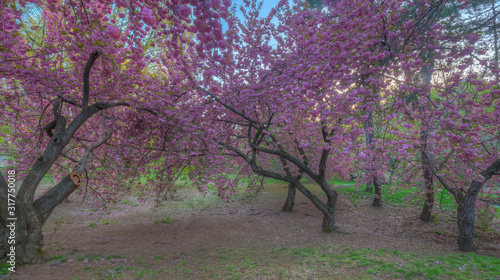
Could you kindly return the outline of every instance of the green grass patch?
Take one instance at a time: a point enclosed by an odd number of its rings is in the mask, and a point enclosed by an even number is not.
[[[60,263],[63,263],[68,261],[68,258],[64,256],[60,255],[59,256],[55,256],[51,258],[47,259],[44,261],[45,263],[57,260],[59,260]]]
[[[325,246],[323,247],[273,247],[266,250],[258,250],[243,248],[223,248],[205,251],[194,258],[182,253],[174,253],[164,256],[153,257],[154,261],[164,260],[161,269],[146,269],[144,264],[140,266],[120,267],[110,268],[101,275],[107,279],[113,277],[121,278],[184,279],[191,279],[195,274],[197,279],[336,279],[341,277],[347,279],[385,279],[389,278],[404,279],[496,279],[500,270],[500,259],[491,257],[477,255],[473,253],[467,254],[407,254],[398,250],[365,248],[361,249],[354,249],[342,247]]]
[[[8,269],[10,266],[10,264],[8,264],[6,259],[0,259],[0,275],[4,275],[8,274],[9,270]]]

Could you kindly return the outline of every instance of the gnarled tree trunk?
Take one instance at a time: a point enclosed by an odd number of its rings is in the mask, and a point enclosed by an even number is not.
[[[458,238],[458,246],[461,251],[468,252],[475,250],[474,244],[475,234],[475,210],[474,208],[476,199],[479,192],[483,185],[481,182],[473,181],[470,186],[466,194],[459,203],[458,207],[457,216],[457,221],[459,233]]]
[[[335,221],[335,213],[337,200],[337,196],[336,194],[328,198],[328,200],[326,206],[326,213],[324,210],[323,214],[324,214],[322,225],[322,231],[329,233],[330,233],[336,230]]]
[[[11,266],[15,263],[15,265],[22,265],[32,263],[36,263],[41,257],[41,252],[43,241],[42,229],[43,225],[42,219],[38,212],[33,206],[27,207],[18,199],[15,199],[15,205],[16,211],[15,220],[9,219],[12,218],[5,209],[7,209],[7,197],[0,197],[1,202],[0,219],[2,226],[0,232],[0,255],[6,258],[7,262],[12,261]]]

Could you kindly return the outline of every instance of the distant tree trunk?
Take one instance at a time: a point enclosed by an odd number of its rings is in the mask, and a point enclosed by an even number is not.
[[[424,151],[426,150],[425,144],[421,144],[425,146],[421,148],[421,158],[423,173],[424,188],[425,196],[424,205],[420,217],[421,220],[426,221],[430,221],[434,202],[433,175],[431,171],[429,166],[429,162]],[[422,143],[425,143],[425,136],[427,132],[425,130],[421,130],[421,137]]]
[[[373,180],[371,179],[370,178],[366,184],[366,186],[365,191],[371,193],[373,190]]]
[[[429,160],[426,155],[427,153],[427,143],[429,131],[432,127],[423,119],[421,120],[420,135],[420,140],[421,144],[420,148],[422,168],[423,172],[422,176],[423,180],[425,197],[424,204],[420,217],[421,220],[426,221],[430,221],[432,214],[432,210],[434,203],[434,198],[433,175],[429,165],[430,164]],[[422,77],[424,85],[430,85],[431,83],[432,74],[430,70],[434,66],[433,51],[428,51],[420,54],[424,60],[429,61],[430,65],[427,67],[422,67],[421,72]],[[430,92],[428,96],[430,99]]]
[[[494,16],[493,18],[492,29],[494,40],[494,50],[495,60],[497,63],[499,59],[498,40],[497,30],[496,21],[496,17],[498,17],[494,14],[496,14],[495,0],[491,0],[491,3],[492,13]]]
[[[288,193],[287,198],[284,205],[282,209],[283,212],[291,212],[293,211],[293,207],[295,203],[296,187],[297,186],[293,183],[289,183],[288,188]],[[300,181],[303,175],[303,174],[302,170],[295,178],[299,181]],[[301,155],[302,154],[304,154],[303,150],[300,148]],[[306,158],[306,162],[307,164],[307,160]]]
[[[475,234],[475,210],[474,208],[476,199],[479,192],[483,185],[481,182],[473,181],[470,186],[465,196],[459,203],[457,214],[457,222],[459,231],[458,242],[458,246],[460,250],[466,252],[470,252],[475,250],[474,244]]]
[[[425,191],[425,199],[423,208],[420,217],[421,220],[426,221],[430,221],[434,202],[433,176],[432,176],[431,172],[427,166],[425,166],[423,172],[424,183]]]
[[[373,130],[373,114],[371,111],[365,124],[365,144],[371,151],[373,148],[372,144],[374,135]],[[373,178],[369,175],[372,171],[372,163],[370,162],[367,166],[366,171],[369,179],[367,180],[365,191],[368,192],[372,192],[373,184],[374,186]]]
[[[398,159],[396,158],[391,158],[389,163],[390,165],[391,170],[390,173],[389,185],[392,186],[394,177],[394,174],[398,165]]]
[[[285,212],[291,212],[293,211],[293,207],[295,203],[296,188],[294,184],[293,183],[289,183],[288,188],[288,195],[284,205],[283,206],[282,211]]]
[[[373,183],[375,191],[373,202],[372,206],[373,205],[375,207],[380,207],[381,205],[381,198],[382,194],[381,185],[379,181],[377,176],[374,176],[373,179]]]

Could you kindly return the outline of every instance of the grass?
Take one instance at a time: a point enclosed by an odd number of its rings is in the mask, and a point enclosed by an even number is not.
[[[130,200],[124,200],[120,202],[121,204],[126,205],[130,205],[132,207],[138,207],[139,205],[139,203],[128,201]]]
[[[422,254],[409,254],[396,250],[363,248],[358,249],[330,246],[303,248],[275,247],[264,250],[258,250],[243,248],[222,248],[193,255],[180,254],[173,254],[163,257],[154,257],[153,260],[164,260],[155,263],[154,267],[145,268],[146,263],[135,266],[130,262],[125,265],[109,267],[92,274],[102,279],[127,278],[144,279],[183,279],[192,278],[195,274],[197,279],[351,279],[385,279],[389,278],[406,279],[497,279],[500,268],[500,259],[492,257],[477,255],[473,253],[465,254],[440,254],[436,255]]]
[[[58,256],[56,256],[49,259],[47,259],[44,261],[45,263],[53,261],[55,261],[59,260],[60,263],[64,263],[68,261],[68,258],[64,256],[60,255]]]
[[[112,255],[104,256],[98,255],[91,254],[87,255],[81,256],[75,259],[80,262],[84,261],[88,262],[92,261],[97,260],[97,261],[105,259],[111,261],[112,263],[114,259],[121,259],[125,258],[117,255]]]
[[[117,222],[110,220],[102,219],[100,220],[96,223],[94,222],[88,225],[87,227],[97,227],[98,225],[102,225],[117,224]]]
[[[160,223],[172,224],[175,223],[175,219],[168,216],[166,217],[161,220],[155,220],[153,223],[153,225],[158,225]]]

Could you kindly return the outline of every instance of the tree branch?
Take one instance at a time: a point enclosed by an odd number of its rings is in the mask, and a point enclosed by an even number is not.
[[[437,174],[438,170],[433,166],[435,165],[430,164],[431,160],[428,154],[424,151],[423,152],[423,153],[427,159],[428,160],[430,169],[434,176],[436,176],[440,182],[447,191],[454,196],[458,204],[461,200],[462,200],[463,196],[461,192],[449,186],[449,185],[446,181],[442,176]],[[453,153],[453,149],[448,155],[446,159],[441,162],[440,167],[440,171],[445,162],[450,158]]]
[[[89,56],[89,58],[85,66],[83,76],[83,90],[82,107],[84,111],[88,108],[89,100],[90,80],[90,72],[94,63],[101,54],[101,52],[99,51],[93,51]]]
[[[500,159],[497,159],[497,160],[490,165],[490,166],[480,173],[485,179],[485,181],[489,179],[494,175],[500,175]]]
[[[106,142],[111,136],[114,130],[114,129],[113,125],[111,127],[107,133],[106,133],[104,138],[97,142],[87,147],[83,156],[80,162],[80,166],[77,171],[77,173],[82,174],[86,167],[89,155],[94,149],[100,146]]]
[[[70,176],[71,175],[67,175],[56,185],[34,202],[34,206],[38,209],[44,223],[51,213],[55,207],[61,203],[65,199],[79,186],[74,183]],[[84,154],[80,162],[80,166],[76,172],[81,175],[85,170],[90,153],[96,148],[103,144],[111,137],[113,130],[114,130],[112,125],[108,132],[106,133],[104,138],[97,142],[87,147]]]
[[[248,117],[242,112],[225,103],[218,97],[200,86],[196,87],[211,97],[219,103],[231,111],[235,113],[246,120],[253,124],[260,124],[259,122]]]

